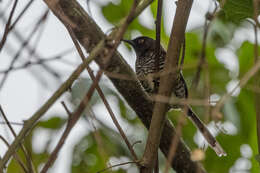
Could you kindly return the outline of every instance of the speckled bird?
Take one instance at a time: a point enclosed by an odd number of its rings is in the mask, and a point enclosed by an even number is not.
[[[142,36],[136,38],[132,40],[122,40],[129,44],[134,48],[136,55],[135,69],[137,77],[146,92],[150,95],[158,93],[160,82],[160,74],[164,67],[166,55],[166,52],[162,46],[160,46],[159,55],[158,61],[156,55],[156,41],[148,37]],[[194,112],[188,104],[187,107],[187,115],[197,127],[207,141],[211,147],[216,153],[219,156],[227,155],[220,145],[209,131],[207,128],[199,118]],[[172,93],[173,93],[175,97],[182,99],[188,99],[188,91],[186,83],[182,74],[182,72],[179,72],[174,85]],[[170,105],[171,108],[182,108],[185,106],[177,105]]]

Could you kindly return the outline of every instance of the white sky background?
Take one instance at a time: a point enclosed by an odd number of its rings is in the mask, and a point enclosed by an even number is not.
[[[47,82],[45,87],[35,78],[34,73],[41,73],[38,66],[30,67],[25,70],[20,70],[10,73],[6,82],[0,93],[0,103],[8,117],[9,121],[17,122],[21,122],[31,117],[34,112],[38,110],[60,85],[64,81],[80,62],[80,58],[75,51],[65,58],[69,62],[73,65],[67,65],[63,63],[53,61],[49,64],[63,74],[62,81],[58,81],[52,78],[49,74],[44,71],[41,75]],[[36,50],[41,55],[47,58],[51,57],[70,48],[73,48],[73,44],[65,28],[54,15],[50,13],[42,37]],[[70,161],[73,145],[77,143],[89,128],[83,121],[79,121],[71,133],[60,153],[58,158],[50,172],[58,172],[69,173]],[[18,24],[16,28],[26,39],[35,23],[43,13],[46,7],[42,0],[34,1],[32,8],[26,12],[26,14]],[[195,0],[189,20],[188,25],[188,30],[202,26],[204,22],[204,16],[210,6],[212,10],[215,7],[210,5],[210,0],[202,0],[204,1]],[[6,69],[9,65],[11,59],[21,45],[11,33],[0,55],[0,70]],[[100,8],[90,0],[90,7],[96,21],[105,33],[112,27],[103,17]],[[167,33],[169,34],[175,10],[175,5],[173,0],[164,0],[165,20]],[[66,115],[59,101],[66,100],[67,92],[43,117],[44,118],[59,114],[60,116]],[[40,151],[46,141],[44,137],[49,133],[41,131],[34,139],[34,147],[36,151]],[[153,20],[150,13],[147,9],[139,19],[147,26],[153,27]],[[134,60],[134,54],[129,54],[124,46],[120,46],[119,51],[126,57],[130,57],[126,60],[133,68]],[[13,138],[5,126],[0,125],[0,134],[11,142]],[[28,1],[29,0],[20,0],[15,14],[14,19]],[[19,62],[15,64],[18,65],[26,60],[28,55],[26,49],[22,54]],[[3,0],[0,4],[0,12],[4,10],[9,0]],[[0,154],[2,157],[6,149],[2,142],[0,142]],[[0,21],[0,37],[2,37],[5,22]],[[103,109],[93,110],[104,114],[105,110]],[[106,122],[108,122],[112,128],[114,126],[108,117]],[[237,68],[232,66],[236,59],[232,57],[231,68]],[[11,46],[13,49],[10,54],[6,49]],[[17,133],[19,132],[19,126],[14,126]],[[7,16],[10,12],[10,5],[6,14]],[[51,151],[56,144],[53,142]],[[57,136],[58,141],[62,131]],[[84,1],[80,1],[85,8]],[[34,40],[29,45],[33,46]],[[230,54],[224,52],[228,57]],[[37,33],[33,39],[37,38]],[[0,74],[0,80],[3,77]],[[97,1],[102,3],[102,0]],[[223,61],[228,58],[223,58]]]

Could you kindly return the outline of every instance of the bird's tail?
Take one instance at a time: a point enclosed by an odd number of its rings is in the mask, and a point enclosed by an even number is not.
[[[199,118],[192,110],[191,107],[188,106],[187,111],[187,115],[197,127],[207,141],[211,147],[216,153],[219,157],[228,155],[226,153],[221,146],[209,131],[202,121]]]

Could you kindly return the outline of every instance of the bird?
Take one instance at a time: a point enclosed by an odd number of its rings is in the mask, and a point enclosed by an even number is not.
[[[135,52],[136,56],[135,66],[135,70],[137,77],[145,91],[148,95],[152,95],[158,93],[160,82],[160,75],[163,70],[166,56],[166,52],[160,44],[159,52],[156,52],[156,40],[149,37],[144,36],[140,36],[131,40],[121,39],[132,46]],[[186,105],[185,113],[193,123],[197,127],[213,150],[215,151],[218,156],[226,156],[227,154],[215,138],[210,132],[204,123],[200,119],[192,109],[189,105]],[[181,70],[175,74],[177,75],[175,83],[172,92],[172,96],[181,99],[188,99],[188,91],[186,83]],[[175,105],[169,105],[170,108],[180,108],[184,110],[184,106],[173,104]]]

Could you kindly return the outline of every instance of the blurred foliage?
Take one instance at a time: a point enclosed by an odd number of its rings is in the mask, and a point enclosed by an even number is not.
[[[206,60],[208,64],[208,72],[203,68],[200,81],[197,91],[189,87],[190,95],[194,98],[206,98],[205,89],[206,77],[207,73],[209,74],[210,94],[215,94],[222,97],[227,91],[226,89],[229,82],[233,80],[239,80],[254,64],[254,44],[248,41],[244,41],[234,52],[237,57],[236,61],[239,63],[239,75],[234,77],[230,75],[230,70],[224,64],[220,62],[216,56],[216,52],[219,48],[232,47],[231,39],[234,39],[234,33],[241,27],[245,27],[241,24],[248,18],[252,18],[253,12],[252,0],[226,0],[224,8],[220,10],[217,17],[212,23],[209,32],[206,47]],[[254,92],[243,87],[237,96],[233,96],[227,100],[221,112],[223,116],[222,122],[227,122],[232,123],[237,132],[230,135],[224,133],[220,133],[217,138],[228,154],[228,156],[220,158],[209,148],[205,149],[206,158],[201,162],[209,173],[230,172],[239,172],[239,169],[249,172],[255,173],[259,173],[259,166],[254,156],[257,155],[257,142],[255,113]],[[86,121],[91,128],[86,132],[73,149],[73,155],[71,163],[71,171],[74,173],[82,172],[93,173],[103,169],[111,165],[111,158],[117,158],[121,164],[126,157],[130,162],[132,158],[125,144],[120,136],[114,126],[108,125],[107,118],[99,119],[88,116],[81,121]],[[146,131],[135,114],[116,90],[107,81],[103,80],[100,85],[107,99],[112,100],[111,103],[113,110],[123,124],[131,143],[141,140],[142,144],[136,144],[134,148],[141,159],[145,143]],[[186,33],[186,54],[183,71],[188,86],[190,86],[197,68],[201,54],[202,45],[203,25],[200,28]],[[49,155],[48,151],[49,143],[53,142],[54,138],[51,134],[47,143],[41,153],[37,153],[31,148],[32,136],[36,129],[47,129],[55,136],[56,132],[62,131],[66,120],[57,116],[37,123],[34,131],[26,140],[26,147],[30,153],[36,167],[41,166],[47,159]],[[107,21],[115,25],[117,25],[121,19],[127,15],[132,5],[132,1],[126,0],[120,0],[116,1],[110,1],[100,6],[102,13]],[[87,78],[80,78],[72,87],[71,98],[69,99],[73,108],[77,106],[91,85],[93,80]],[[124,37],[130,39],[133,33],[137,31],[143,35],[155,38],[155,30],[144,26],[140,20],[135,19],[129,27]],[[183,128],[182,135],[185,142],[192,150],[198,147],[194,139],[194,137],[197,131],[193,124],[188,120]],[[193,106],[196,113],[200,116],[202,120],[212,120],[212,117],[206,117],[205,106]],[[91,107],[98,110],[103,104],[96,91],[91,100]],[[169,111],[168,115],[173,124],[177,125],[179,116],[183,116],[180,111]],[[8,173],[19,172],[21,169],[13,159],[8,166]],[[248,144],[252,151],[252,155],[245,156],[241,150],[242,144]],[[113,172],[122,173],[136,166],[132,164],[125,168],[120,167],[113,169]],[[238,164],[241,158],[250,160],[251,166],[244,168]],[[165,32],[165,28],[163,26],[161,38],[165,48],[167,47],[168,37]],[[153,18],[156,16],[156,3],[154,2],[149,8]],[[83,115],[93,114],[88,108]],[[18,153],[25,162],[23,153],[19,149]],[[108,114],[104,113],[96,117],[103,117]],[[171,21],[162,21],[163,25]],[[160,162],[161,166],[164,164],[165,160]],[[251,79],[249,84],[253,84]]]
[[[238,24],[247,18],[253,18],[254,13],[253,6],[253,1],[251,0],[227,0],[224,2],[224,6],[223,9],[227,20],[231,21],[237,24]]]

